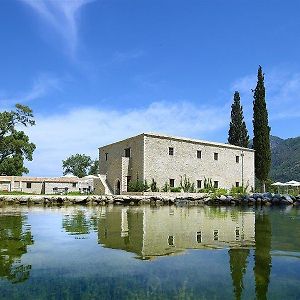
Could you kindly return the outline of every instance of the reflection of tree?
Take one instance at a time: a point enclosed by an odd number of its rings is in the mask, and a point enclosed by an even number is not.
[[[23,226],[25,217],[20,215],[0,215],[0,277],[6,278],[14,283],[22,282],[28,279],[31,267],[31,265],[21,265],[21,256],[27,252],[27,246],[33,244],[32,234],[28,228],[24,229]]]
[[[87,234],[89,233],[92,226],[90,219],[85,215],[85,212],[80,210],[81,211],[77,211],[75,214],[69,215],[65,215],[62,222],[62,225],[66,232],[73,235]]]
[[[255,231],[255,239],[256,243],[255,254],[255,263],[254,270],[256,293],[256,299],[267,299],[267,294],[269,282],[271,267],[271,256],[270,252],[271,248],[271,224],[268,215],[264,214],[256,214]]]
[[[241,248],[237,249],[231,249],[229,250],[230,262],[230,268],[233,285],[235,295],[235,299],[241,299],[241,297],[243,289],[243,277],[246,271],[247,265],[247,261],[249,253],[249,249],[246,249]]]

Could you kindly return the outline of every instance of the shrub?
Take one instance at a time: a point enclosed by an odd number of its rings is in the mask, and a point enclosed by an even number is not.
[[[140,180],[135,180],[137,181],[130,181],[128,185],[128,189],[127,187],[128,192],[143,192],[148,190],[149,188],[149,187],[146,181],[144,182]]]
[[[152,182],[150,186],[150,187],[151,192],[158,192],[159,190],[157,187],[157,183],[156,182],[152,177]]]
[[[181,187],[173,187],[175,188],[171,188],[170,191],[173,192],[181,192]]]
[[[186,175],[184,175],[184,180],[182,176],[181,177],[180,186],[183,191],[186,192],[194,193],[195,191],[195,187],[194,183],[191,183],[189,178],[186,177]]]
[[[169,192],[170,191],[170,187],[168,183],[166,182],[162,189],[163,192]]]

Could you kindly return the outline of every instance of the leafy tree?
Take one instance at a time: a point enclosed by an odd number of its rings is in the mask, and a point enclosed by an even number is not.
[[[268,124],[268,115],[265,98],[264,74],[263,74],[261,65],[259,66],[257,79],[257,85],[254,91],[253,111],[253,131],[254,129],[253,147],[255,151],[255,173],[256,177],[260,180],[263,192],[265,190],[265,183],[268,178],[268,175],[270,170],[271,160],[270,137],[270,128]]]
[[[228,136],[228,140],[229,144],[230,144],[242,147],[248,147],[249,141],[249,137],[248,133],[244,119],[243,113],[243,109],[240,103],[240,96],[238,91],[237,90],[234,94],[234,101],[232,105],[230,126]]]
[[[36,146],[29,141],[29,137],[22,131],[16,129],[22,126],[31,126],[35,125],[34,117],[32,111],[29,107],[16,103],[15,110],[0,112],[0,174],[11,176],[20,176],[24,173],[29,173],[28,169],[24,165],[24,160],[32,161],[32,156]]]
[[[91,175],[97,175],[99,172],[99,160],[95,159],[97,160],[92,161],[92,163],[89,170],[88,174]]]
[[[88,156],[84,154],[74,154],[76,155],[72,155],[65,160],[63,160],[63,174],[65,175],[69,173],[70,173],[78,177],[83,177],[89,174],[97,174],[98,166],[98,162],[97,160],[93,161],[90,156]]]

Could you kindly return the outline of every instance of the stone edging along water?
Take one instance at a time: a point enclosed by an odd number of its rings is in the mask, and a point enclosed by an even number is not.
[[[255,193],[244,196],[236,197],[222,195],[218,197],[213,197],[207,194],[183,195],[170,196],[170,194],[163,196],[161,192],[159,196],[151,195],[85,195],[81,196],[55,195],[0,195],[0,204],[16,204],[39,205],[61,205],[65,204],[98,205],[106,205],[110,204],[121,205],[140,205],[144,204],[159,205],[210,205],[270,205],[289,205],[300,206],[300,194],[296,197],[287,194]]]

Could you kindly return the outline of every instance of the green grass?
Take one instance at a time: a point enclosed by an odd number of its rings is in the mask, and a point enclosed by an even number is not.
[[[33,193],[28,193],[19,191],[0,191],[0,195],[37,195]]]

